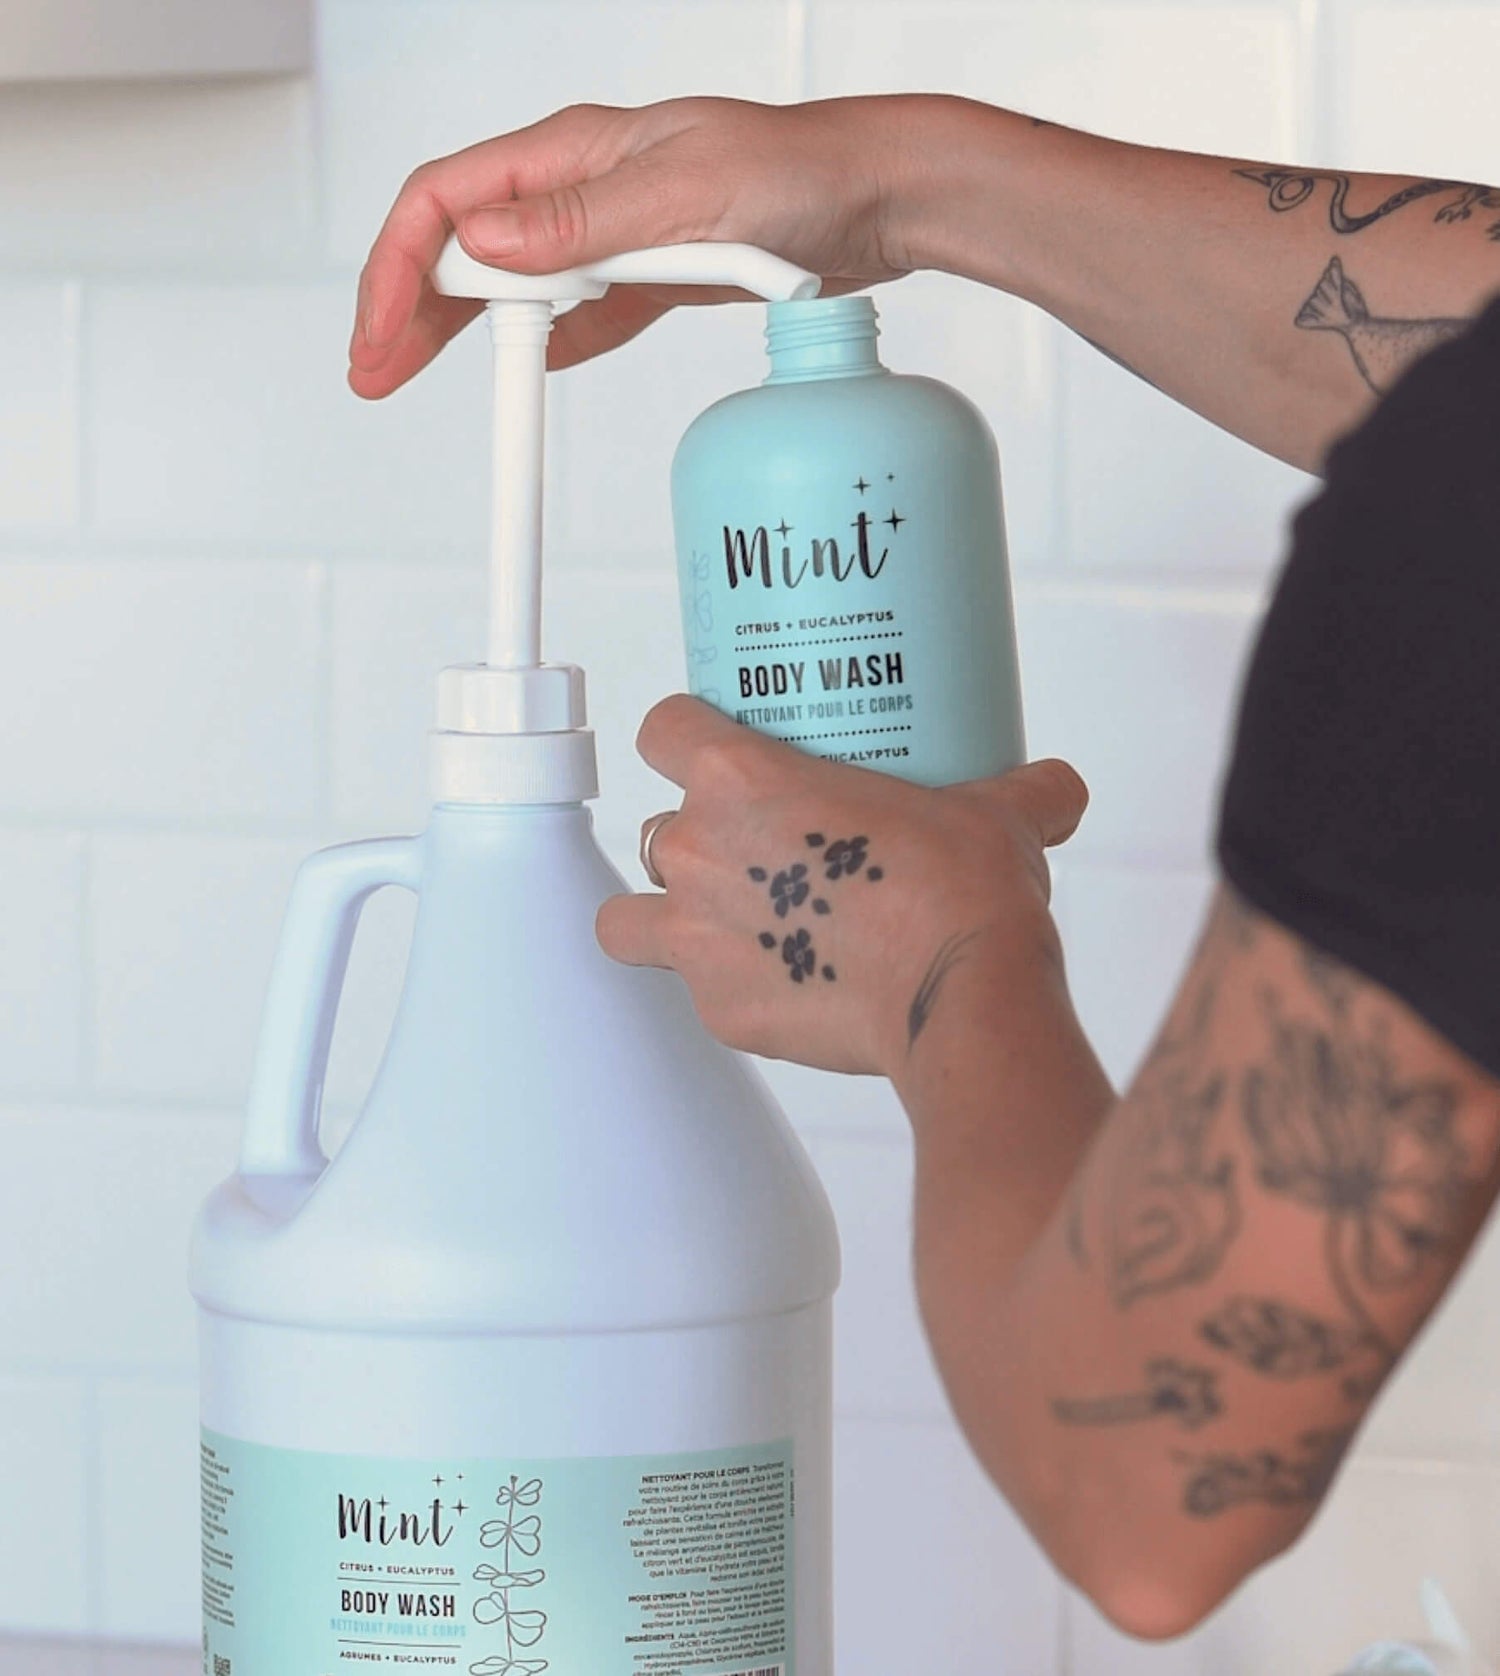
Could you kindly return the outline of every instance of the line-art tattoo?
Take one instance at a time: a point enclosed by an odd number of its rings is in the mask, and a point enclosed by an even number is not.
[[[1146,1364],[1144,1389],[1124,1395],[1090,1399],[1054,1399],[1051,1406],[1055,1417],[1064,1423],[1078,1425],[1109,1425],[1135,1423],[1167,1417],[1186,1430],[1195,1430],[1222,1414],[1222,1405],[1217,1391],[1218,1377],[1214,1370],[1160,1357]]]
[[[940,946],[917,989],[908,1011],[908,1050],[912,1048],[931,1017],[947,978],[955,966],[961,963],[978,933],[953,934]]]
[[[1190,1468],[1184,1491],[1184,1510],[1195,1517],[1212,1518],[1238,1506],[1257,1504],[1275,1506],[1314,1505],[1323,1498],[1352,1439],[1352,1430],[1327,1430],[1302,1433],[1295,1451],[1263,1450],[1247,1454],[1218,1453],[1195,1457],[1180,1454],[1177,1458]]]
[[[1377,395],[1387,392],[1406,368],[1432,350],[1464,333],[1473,322],[1462,318],[1401,319],[1374,317],[1359,286],[1346,275],[1340,258],[1334,257],[1296,316],[1295,325],[1302,330],[1335,332],[1345,339],[1361,377]]]
[[[1199,1325],[1199,1334],[1208,1344],[1264,1377],[1291,1380],[1328,1373],[1342,1367],[1360,1342],[1358,1333],[1325,1321],[1282,1300],[1238,1296],[1230,1299]]]
[[[1260,1186],[1323,1215],[1325,1264],[1335,1291],[1361,1339],[1390,1363],[1396,1352],[1369,1314],[1363,1294],[1397,1292],[1423,1277],[1436,1256],[1452,1248],[1459,1236],[1471,1181],[1455,1125],[1458,1097],[1453,1085],[1440,1081],[1404,1082],[1398,1076],[1383,1032],[1356,1033],[1345,1014],[1335,1013],[1330,1027],[1284,1018],[1269,995],[1264,1002],[1271,1033],[1270,1059],[1246,1072],[1241,1109]]]
[[[1214,1141],[1214,1128],[1227,1094],[1225,1073],[1201,1063],[1217,998],[1217,979],[1204,980],[1185,1022],[1163,1034],[1137,1080],[1131,1127],[1124,1134],[1107,1203],[1102,1208],[1101,1229],[1114,1301],[1123,1308],[1141,1297],[1203,1282],[1216,1271],[1241,1222],[1233,1157]]]
[[[1310,944],[1303,944],[1299,951],[1302,968],[1309,981],[1327,1005],[1331,1014],[1345,1018],[1362,982],[1351,970],[1325,951]]]
[[[1500,211],[1500,190],[1468,182],[1432,179],[1419,180],[1393,194],[1365,214],[1351,215],[1346,204],[1354,183],[1350,175],[1336,172],[1249,168],[1233,170],[1234,175],[1268,189],[1268,207],[1278,214],[1294,210],[1309,200],[1320,184],[1332,184],[1329,208],[1329,225],[1337,235],[1353,235],[1416,202],[1449,193],[1451,197],[1435,211],[1434,222],[1450,224],[1471,220],[1475,212]],[[1500,218],[1486,228],[1486,237],[1500,241]]]

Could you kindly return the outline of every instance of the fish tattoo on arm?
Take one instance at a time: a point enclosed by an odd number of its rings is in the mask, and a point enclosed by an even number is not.
[[[1334,332],[1344,338],[1360,376],[1376,395],[1385,395],[1405,369],[1437,347],[1463,334],[1472,322],[1463,318],[1400,319],[1373,315],[1360,287],[1346,274],[1341,258],[1334,256],[1294,319],[1298,330]]]

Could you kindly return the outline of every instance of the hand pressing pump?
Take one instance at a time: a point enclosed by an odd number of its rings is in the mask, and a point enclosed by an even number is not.
[[[440,291],[487,299],[495,353],[494,569],[487,661],[439,676],[431,819],[423,835],[342,845],[311,857],[299,871],[269,986],[238,1166],[201,1209],[190,1258],[202,1343],[205,1667],[245,1676],[321,1676],[356,1657],[375,1666],[434,1662],[477,1676],[695,1670],[774,1676],[832,1676],[830,1585],[830,1315],[839,1259],[831,1212],[806,1156],[752,1068],[708,1039],[675,976],[611,964],[594,941],[595,911],[624,884],[597,846],[586,804],[598,787],[581,670],[540,661],[544,364],[555,302],[600,294],[613,280],[726,281],[775,298],[809,294],[818,282],[763,253],[725,244],[639,252],[560,275],[526,279],[481,266],[451,243],[434,272]],[[413,891],[419,903],[403,993],[378,1074],[349,1137],[331,1158],[319,1132],[323,1083],[339,997],[362,904],[386,885]]]

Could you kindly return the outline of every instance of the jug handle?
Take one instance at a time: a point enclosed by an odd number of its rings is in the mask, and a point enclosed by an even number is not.
[[[241,1174],[317,1176],[327,1165],[318,1132],[327,1060],[351,947],[364,904],[375,891],[392,885],[419,890],[422,846],[416,837],[358,841],[321,850],[303,862],[295,879],[267,991],[258,1050],[248,1100],[239,1165]]]

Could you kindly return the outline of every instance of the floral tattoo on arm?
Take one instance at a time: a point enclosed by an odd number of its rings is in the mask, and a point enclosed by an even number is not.
[[[1120,1311],[1151,1295],[1196,1289],[1216,1279],[1241,1231],[1249,1190],[1302,1209],[1318,1223],[1319,1270],[1336,1307],[1327,1315],[1284,1298],[1238,1292],[1213,1303],[1195,1327],[1199,1348],[1258,1380],[1332,1379],[1337,1401],[1363,1405],[1393,1365],[1399,1349],[1380,1323],[1374,1302],[1418,1285],[1463,1241],[1478,1175],[1459,1134],[1459,1091],[1445,1078],[1404,1074],[1384,1021],[1363,1014],[1366,980],[1319,950],[1300,950],[1301,985],[1264,987],[1256,1001],[1265,1043],[1243,1067],[1226,1066],[1213,1041],[1226,958],[1254,946],[1257,920],[1227,893],[1198,955],[1196,986],[1142,1069],[1107,1187],[1082,1184],[1069,1203],[1068,1243],[1076,1263],[1097,1273]],[[1248,1504],[1280,1506],[1316,1502],[1327,1487],[1353,1432],[1347,1429],[1302,1433],[1290,1447],[1172,1456],[1184,1469],[1183,1510],[1202,1519]],[[1146,1389],[1107,1399],[1054,1397],[1053,1416],[1065,1423],[1119,1424],[1166,1417],[1207,1427],[1229,1408],[1215,1370],[1164,1356],[1148,1363]]]

